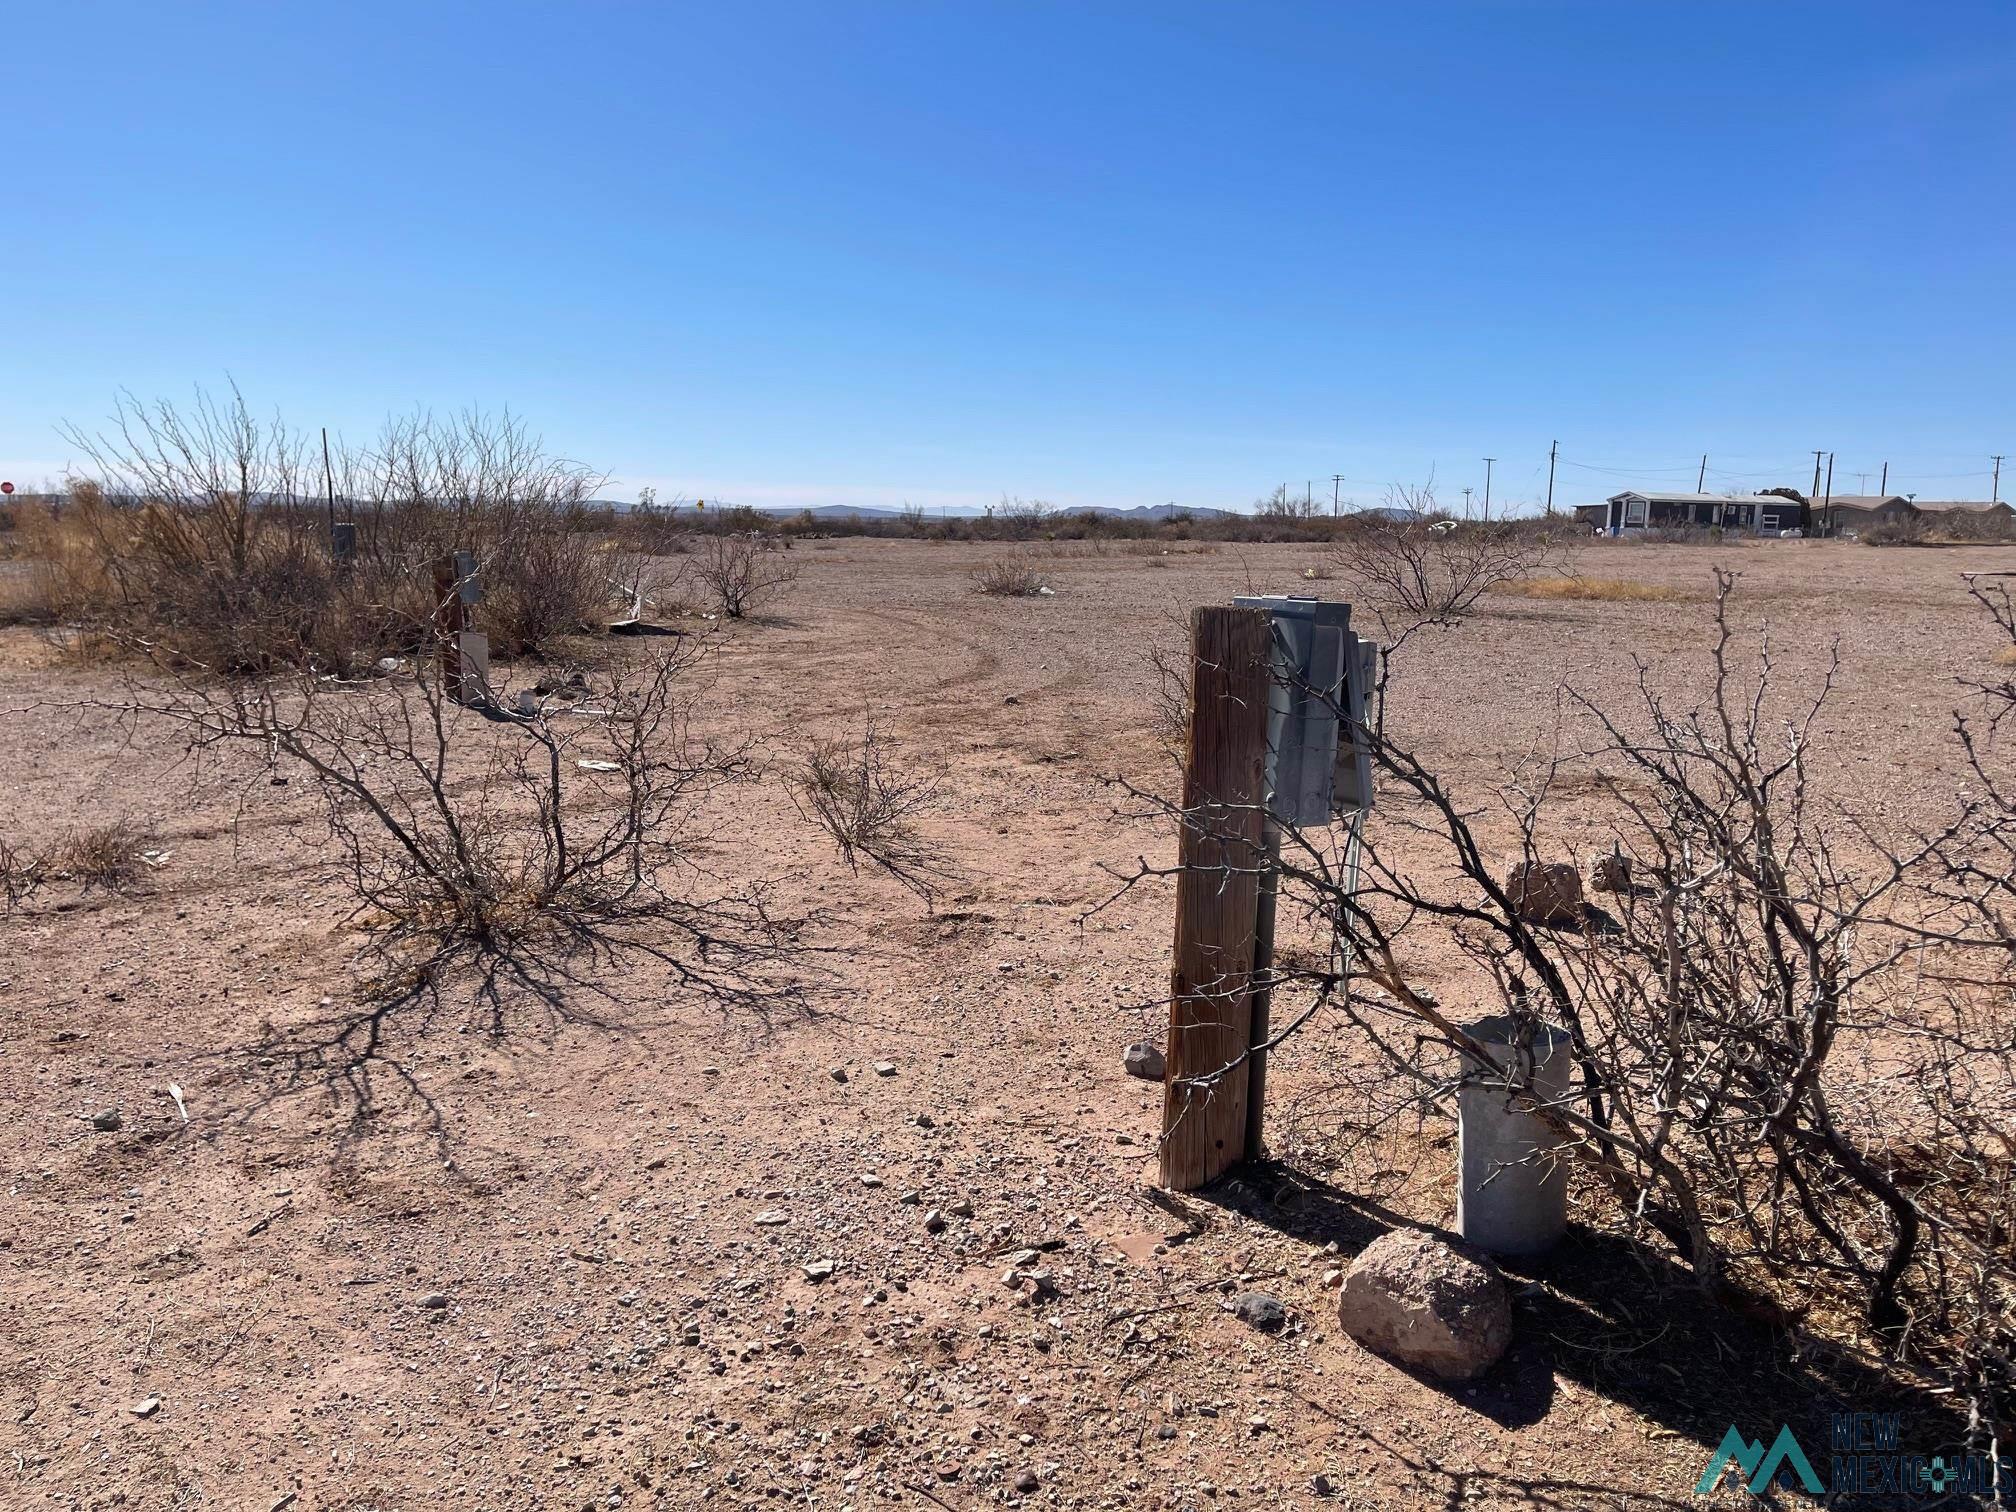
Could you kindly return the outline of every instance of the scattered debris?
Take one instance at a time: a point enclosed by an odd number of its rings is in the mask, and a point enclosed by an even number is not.
[[[174,1102],[182,1123],[186,1125],[189,1121],[189,1115],[183,1091],[177,1084],[171,1082],[166,1086],[167,1093]]]
[[[895,1063],[885,1060],[879,1060],[873,1063],[873,1069],[877,1075],[885,1077],[893,1076],[898,1072]]]
[[[619,763],[602,759],[578,758],[575,763],[578,769],[599,773],[617,773],[623,769]]]
[[[806,1280],[815,1284],[831,1277],[837,1269],[837,1263],[831,1259],[820,1259],[807,1264],[802,1268]]]
[[[162,1404],[159,1397],[151,1395],[136,1403],[129,1409],[133,1416],[143,1420],[153,1417],[159,1410]]]

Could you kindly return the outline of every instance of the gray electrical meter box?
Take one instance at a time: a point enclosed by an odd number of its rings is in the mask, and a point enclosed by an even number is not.
[[[1372,789],[1369,756],[1362,733],[1366,696],[1376,664],[1377,646],[1360,640],[1349,628],[1350,605],[1294,596],[1235,596],[1234,606],[1267,611],[1272,625],[1273,661],[1268,723],[1270,813],[1277,823],[1301,826],[1329,823],[1333,808],[1369,809]],[[1345,713],[1349,728],[1340,728],[1338,711]]]

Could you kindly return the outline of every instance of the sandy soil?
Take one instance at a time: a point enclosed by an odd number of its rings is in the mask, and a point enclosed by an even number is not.
[[[1820,1435],[1828,1410],[1880,1406],[1883,1387],[1696,1309],[1679,1279],[1587,1232],[1516,1281],[1518,1338],[1507,1361],[1470,1389],[1419,1381],[1340,1336],[1325,1273],[1387,1226],[1452,1216],[1448,1131],[1423,1129],[1410,1167],[1347,1190],[1330,1155],[1342,1028],[1317,1023],[1276,1060],[1270,1162],[1194,1200],[1152,1199],[1159,1089],[1122,1074],[1121,1047],[1159,1025],[1171,897],[1144,888],[1087,917],[1134,855],[1168,853],[1160,834],[1117,821],[1108,776],[1164,782],[1146,652],[1189,606],[1250,589],[1305,589],[1306,550],[1226,547],[1163,557],[1081,548],[1045,560],[1055,597],[1001,602],[973,594],[966,575],[984,548],[848,540],[799,546],[803,576],[776,619],[726,636],[711,721],[787,761],[813,736],[856,733],[870,711],[907,762],[945,779],[923,827],[964,877],[933,912],[888,880],[852,876],[772,781],[721,804],[706,864],[725,878],[773,877],[823,948],[808,1012],[766,1023],[693,1005],[640,965],[604,972],[573,1018],[521,1006],[496,1037],[473,1012],[396,1019],[359,1073],[290,1082],[293,1066],[258,1045],[357,1002],[358,973],[308,785],[187,760],[158,730],[127,738],[93,701],[118,698],[118,676],[64,659],[25,630],[0,636],[0,748],[12,778],[0,833],[23,839],[123,817],[153,825],[169,863],[125,895],[58,887],[1,921],[0,1506],[338,1509],[805,1505],[809,1507],[1694,1506],[1693,1483],[1728,1424],[1791,1420]],[[1775,543],[1744,548],[1592,547],[1583,570],[1688,589],[1683,603],[1491,601],[1461,628],[1420,637],[1397,676],[1389,721],[1459,785],[1485,789],[1555,740],[1563,683],[1621,701],[1634,652],[1670,687],[1700,686],[1711,564],[1738,567],[1745,623],[1769,616],[1782,671],[1799,680],[1841,655],[1824,780],[1862,809],[1901,824],[1933,814],[1952,790],[1948,713],[1997,647],[1958,573],[2016,565],[2008,553]],[[1226,1310],[1229,1292],[1252,1288],[1288,1304],[1289,1328],[1261,1335]],[[1034,1301],[1002,1284],[1009,1253],[1037,1246],[1056,1293]],[[1565,804],[1557,840],[1569,852],[1600,844],[1601,815]]]

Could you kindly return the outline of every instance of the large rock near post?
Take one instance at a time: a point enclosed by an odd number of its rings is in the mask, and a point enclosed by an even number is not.
[[[1507,893],[1518,915],[1529,922],[1544,924],[1563,924],[1579,922],[1583,913],[1584,897],[1580,873],[1571,863],[1523,861],[1511,867],[1506,884]]]
[[[1503,1280],[1488,1261],[1419,1231],[1397,1230],[1381,1237],[1360,1253],[1344,1279],[1339,1299],[1339,1320],[1344,1330],[1366,1348],[1445,1380],[1467,1380],[1485,1371],[1502,1356],[1512,1337],[1510,1302]]]

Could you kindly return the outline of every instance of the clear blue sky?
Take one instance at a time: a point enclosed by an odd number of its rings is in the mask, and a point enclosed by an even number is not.
[[[613,473],[612,487],[776,503],[974,504],[1009,493],[1066,504],[1246,504],[1277,482],[1342,474],[1358,500],[1434,467],[1448,501],[1498,456],[1498,494],[1536,500],[1558,436],[1563,503],[1598,497],[1624,482],[1690,486],[1702,450],[1720,487],[1809,479],[1811,447],[1835,449],[1837,492],[1889,459],[1893,490],[1985,497],[1988,453],[2015,450],[2016,7],[2002,4],[1016,4],[248,4],[17,4],[8,8],[0,228],[0,474],[35,483],[71,460],[56,425],[105,416],[117,389],[172,397],[234,377],[254,404],[356,437],[393,408],[510,405],[560,450]]]

